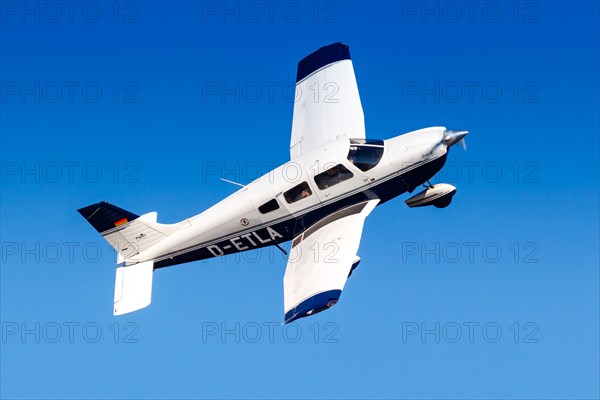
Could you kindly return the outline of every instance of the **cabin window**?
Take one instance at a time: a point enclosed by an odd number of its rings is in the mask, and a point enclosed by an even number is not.
[[[285,192],[284,195],[285,200],[290,204],[310,196],[312,192],[307,182],[305,181]]]
[[[352,139],[348,156],[348,160],[359,169],[363,171],[368,171],[377,165],[381,160],[384,150],[383,140],[360,140]]]
[[[317,175],[316,175],[314,179],[319,189],[323,190],[349,179],[353,177],[353,173],[341,164],[339,164]]]
[[[259,212],[263,214],[265,214],[276,210],[280,208],[278,203],[276,199],[273,199],[269,201],[258,207]]]

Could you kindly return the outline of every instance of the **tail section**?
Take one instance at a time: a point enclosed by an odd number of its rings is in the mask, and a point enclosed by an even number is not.
[[[176,226],[157,223],[157,212],[151,212],[140,216],[118,207],[107,202],[100,202],[77,210],[109,243],[125,261],[129,258],[151,247],[158,242],[165,238],[176,230]]]
[[[114,308],[114,315],[122,315],[148,306],[151,302],[152,280],[154,261],[138,262],[132,257],[151,247],[177,230],[176,225],[157,224],[157,212],[151,212],[140,216],[106,202],[100,202],[77,210],[109,243],[116,250],[118,255],[115,285]]]
[[[122,209],[107,202],[101,202],[79,209],[78,211],[100,234],[139,218],[139,216],[126,210]]]

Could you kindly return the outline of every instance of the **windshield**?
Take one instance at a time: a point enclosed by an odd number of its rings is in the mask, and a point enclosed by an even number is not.
[[[384,142],[381,140],[351,139],[351,143],[348,158],[349,161],[358,168],[363,171],[368,171],[377,165],[380,161],[384,151]]]

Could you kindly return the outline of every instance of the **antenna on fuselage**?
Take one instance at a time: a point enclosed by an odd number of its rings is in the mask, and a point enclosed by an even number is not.
[[[243,188],[246,188],[247,190],[247,186],[230,180],[228,180],[224,178],[221,178],[219,179],[225,182],[239,186]]]
[[[279,245],[280,244],[274,243],[274,247],[275,246],[280,250],[281,250],[283,254],[287,256],[288,254],[288,252]]]

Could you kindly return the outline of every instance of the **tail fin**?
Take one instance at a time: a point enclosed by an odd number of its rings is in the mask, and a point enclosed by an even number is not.
[[[175,225],[157,224],[157,212],[151,212],[140,216],[105,202],[100,202],[77,210],[109,243],[116,250],[118,255],[115,285],[114,308],[114,315],[120,315],[141,309],[149,305],[151,301],[153,261],[137,262],[132,257],[151,247],[178,229]]]
[[[158,242],[165,238],[176,230],[176,226],[156,223],[158,213],[152,212],[139,216],[126,210],[120,208],[107,202],[100,202],[77,210],[109,243],[117,252],[125,260],[151,247]]]

